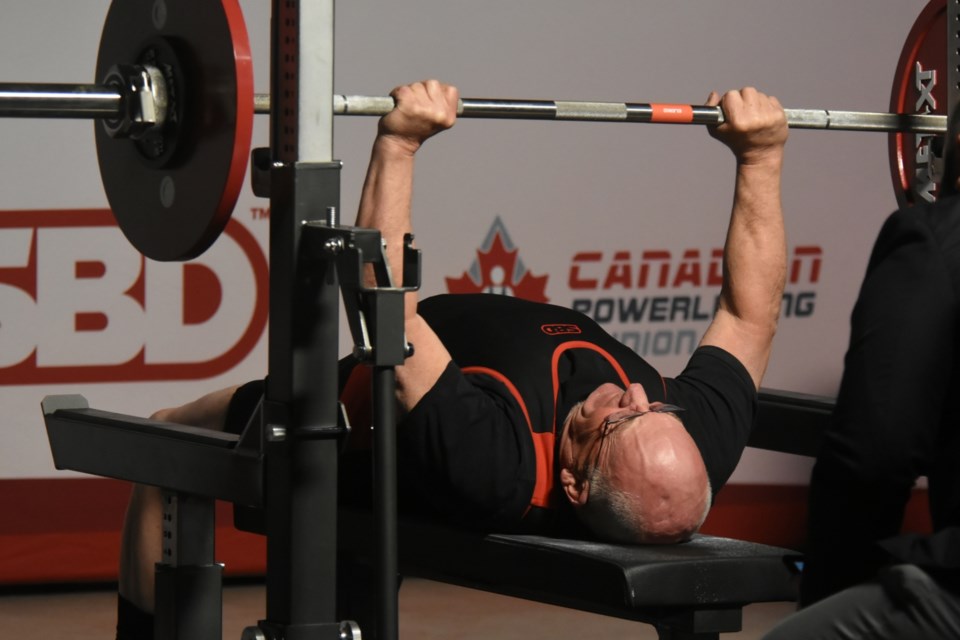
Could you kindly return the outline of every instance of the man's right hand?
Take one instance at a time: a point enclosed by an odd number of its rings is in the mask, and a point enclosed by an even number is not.
[[[397,145],[400,149],[412,155],[417,151],[424,141],[439,132],[451,128],[456,122],[459,97],[458,89],[451,85],[444,84],[436,80],[428,80],[395,88],[390,94],[396,102],[395,108],[381,119],[378,133],[382,142]]]
[[[778,163],[782,158],[783,149],[788,136],[786,117],[783,108],[777,98],[765,94],[751,87],[747,87],[740,90],[727,91],[722,97],[713,91],[705,104],[712,106],[722,106],[725,122],[718,126],[708,128],[710,135],[722,142],[732,150],[739,163],[747,165],[763,164],[771,160]]]

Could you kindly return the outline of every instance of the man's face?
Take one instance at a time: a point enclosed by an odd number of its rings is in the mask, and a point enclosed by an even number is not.
[[[657,432],[664,428],[675,428],[680,424],[676,414],[661,411],[669,407],[660,402],[650,402],[642,385],[634,383],[625,389],[611,383],[606,383],[597,388],[582,402],[574,406],[567,419],[564,434],[565,443],[561,448],[561,465],[569,469],[584,479],[584,474],[611,457],[614,440],[608,437],[612,429],[633,431],[637,430]],[[631,434],[630,441],[640,436]]]

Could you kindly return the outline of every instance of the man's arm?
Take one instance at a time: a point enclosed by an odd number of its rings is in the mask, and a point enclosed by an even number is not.
[[[712,135],[726,144],[735,154],[737,161],[735,196],[724,251],[724,274],[718,311],[700,344],[721,347],[736,357],[746,368],[758,389],[768,363],[780,310],[786,270],[786,246],[780,196],[780,180],[784,147],[788,134],[785,116],[779,101],[750,88],[726,93],[722,99],[713,92],[707,103],[713,105],[720,104],[725,114],[725,123],[710,130]]]
[[[386,244],[386,254],[394,284],[402,283],[403,247],[404,235],[412,232],[411,205],[415,154],[429,137],[452,126],[455,122],[459,95],[455,87],[431,80],[395,88],[391,94],[397,102],[395,109],[381,119],[362,193],[356,226],[379,229]],[[406,294],[405,307],[405,328],[407,339],[414,347],[414,354],[397,368],[397,397],[404,412],[411,410],[434,384],[450,361],[450,355],[434,332],[417,313],[417,292]]]

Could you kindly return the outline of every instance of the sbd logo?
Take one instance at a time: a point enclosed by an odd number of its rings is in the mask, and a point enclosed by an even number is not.
[[[126,240],[108,210],[0,211],[0,385],[86,382],[195,379],[216,376],[239,364],[259,341],[267,322],[268,264],[257,241],[239,222],[231,221],[222,237],[204,254],[190,263],[159,263],[144,259]]]

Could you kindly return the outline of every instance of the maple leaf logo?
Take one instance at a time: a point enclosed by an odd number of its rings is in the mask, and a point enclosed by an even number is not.
[[[492,293],[513,296],[537,302],[549,302],[545,292],[548,275],[536,276],[527,271],[518,255],[518,249],[514,248],[504,225],[498,215],[482,247],[477,252],[477,256],[469,271],[465,271],[459,278],[446,277],[448,293]]]

